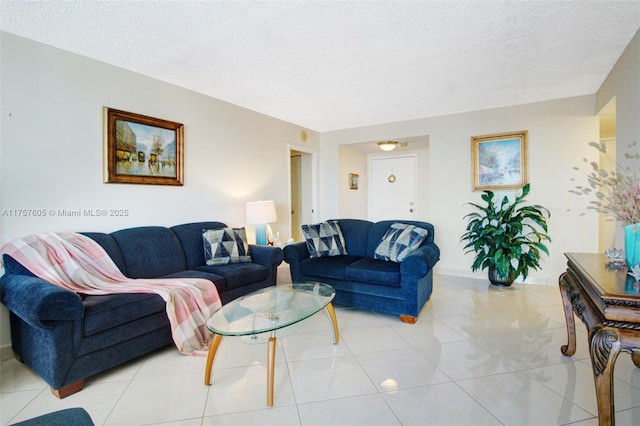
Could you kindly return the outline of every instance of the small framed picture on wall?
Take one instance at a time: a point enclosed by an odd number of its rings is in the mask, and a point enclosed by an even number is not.
[[[354,173],[350,173],[349,176],[349,181],[350,189],[353,190],[358,190],[359,180],[359,175]]]

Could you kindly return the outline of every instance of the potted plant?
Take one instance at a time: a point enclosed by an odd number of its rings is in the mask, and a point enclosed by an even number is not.
[[[464,216],[468,221],[466,231],[461,237],[461,241],[466,241],[465,253],[474,252],[476,254],[471,271],[488,268],[489,279],[492,284],[500,286],[510,286],[518,276],[527,277],[530,268],[538,270],[542,252],[549,254],[544,242],[551,242],[550,238],[547,234],[547,220],[550,216],[550,211],[539,205],[527,205],[525,199],[531,189],[527,183],[511,203],[506,195],[498,205],[494,200],[494,192],[486,190],[481,197],[486,205],[468,203],[477,210]]]

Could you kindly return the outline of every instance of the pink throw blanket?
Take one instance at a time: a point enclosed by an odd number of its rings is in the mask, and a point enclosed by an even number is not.
[[[68,232],[33,235],[11,241],[0,248],[0,254],[8,254],[40,278],[77,293],[100,295],[116,293],[156,293],[165,300],[167,314],[171,325],[173,340],[182,354],[205,356],[208,349],[211,334],[206,326],[207,318],[222,305],[215,286],[210,280],[193,278],[177,279],[132,279],[124,276],[106,252],[97,242],[81,234]]]

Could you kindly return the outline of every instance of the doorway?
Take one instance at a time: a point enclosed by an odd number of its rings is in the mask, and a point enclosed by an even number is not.
[[[416,154],[392,157],[370,157],[369,162],[369,220],[374,222],[391,219],[404,220],[414,220],[417,214],[416,207],[416,167],[417,159]]]
[[[292,239],[296,242],[303,241],[301,229],[301,225],[311,223],[315,221],[315,153],[295,147],[289,147],[290,167],[290,234]]]

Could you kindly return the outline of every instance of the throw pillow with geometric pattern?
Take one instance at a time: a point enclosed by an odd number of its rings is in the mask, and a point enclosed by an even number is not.
[[[316,224],[308,224],[302,225],[302,231],[306,240],[307,247],[311,258],[316,258],[324,256],[334,256],[347,254],[344,238],[339,225],[338,221],[329,221]]]
[[[428,235],[428,231],[417,226],[400,223],[393,223],[386,232],[376,249],[373,258],[378,259],[392,261],[400,264],[408,255],[419,247]]]
[[[236,263],[251,262],[252,260],[246,236],[245,228],[227,228],[207,230],[203,230],[203,235],[204,253],[206,264],[210,266],[222,265],[232,263]]]

